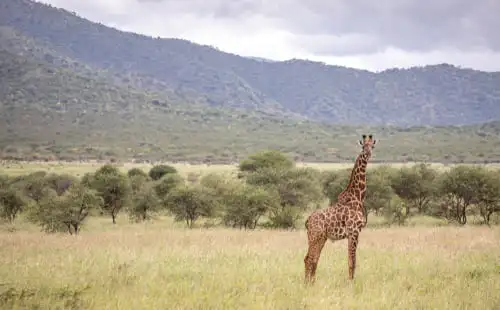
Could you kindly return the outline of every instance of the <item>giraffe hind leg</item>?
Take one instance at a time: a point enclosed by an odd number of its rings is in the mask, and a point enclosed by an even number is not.
[[[315,279],[316,271],[319,259],[323,248],[326,242],[327,238],[321,234],[315,237],[316,238],[312,238],[311,234],[309,234],[309,245],[307,254],[304,259],[305,267],[305,283],[314,283]]]

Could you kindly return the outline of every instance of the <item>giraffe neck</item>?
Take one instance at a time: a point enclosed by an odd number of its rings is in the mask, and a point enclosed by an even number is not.
[[[363,202],[365,197],[366,187],[366,169],[368,161],[370,156],[368,153],[362,152],[357,158],[353,169],[351,175],[349,182],[346,188],[338,197],[347,197],[349,196],[357,198],[359,201]]]

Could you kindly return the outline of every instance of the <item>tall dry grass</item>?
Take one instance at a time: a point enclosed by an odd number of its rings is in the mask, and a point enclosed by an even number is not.
[[[362,233],[358,253],[358,265],[355,282],[347,281],[346,241],[327,243],[318,266],[317,283],[312,287],[303,286],[303,260],[306,250],[306,231],[242,231],[217,228],[189,230],[160,222],[141,224],[122,223],[114,226],[106,219],[92,219],[81,236],[47,235],[34,231],[0,232],[0,309],[41,309],[500,309],[500,228],[462,227],[365,229]]]

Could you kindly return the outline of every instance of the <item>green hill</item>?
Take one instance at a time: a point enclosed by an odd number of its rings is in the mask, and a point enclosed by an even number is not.
[[[312,122],[281,119],[259,112],[248,112],[227,108],[221,109],[198,104],[179,101],[133,88],[114,85],[97,73],[90,77],[72,70],[5,51],[0,51],[0,144],[4,158],[47,158],[51,156],[69,159],[118,157],[127,158],[222,162],[233,162],[264,148],[274,148],[287,152],[299,160],[312,161],[338,161],[351,160],[357,151],[356,139],[364,132],[374,132],[380,141],[380,147],[377,151],[376,160],[394,161],[411,160],[434,160],[449,161],[494,160],[500,158],[499,122],[465,127],[426,128],[422,127],[406,128],[384,127],[355,129],[351,127],[326,125]]]
[[[432,161],[494,161],[500,159],[500,122],[490,122],[477,125],[440,127],[424,126],[407,128],[375,124],[385,119],[397,120],[396,116],[385,115],[387,110],[397,111],[408,103],[394,94],[401,106],[392,108],[384,101],[374,104],[367,101],[359,109],[356,102],[342,99],[334,104],[328,103],[328,91],[337,99],[349,96],[343,87],[373,83],[380,89],[395,87],[400,95],[406,91],[398,75],[407,75],[406,85],[418,85],[411,76],[420,74],[430,79],[447,80],[450,86],[447,96],[459,96],[451,90],[464,85],[452,81],[468,78],[467,87],[461,92],[476,91],[479,102],[468,122],[495,116],[498,106],[494,106],[496,74],[459,69],[446,65],[407,70],[388,71],[378,74],[357,70],[321,65],[323,73],[316,72],[318,64],[303,61],[269,62],[244,58],[180,40],[160,40],[114,30],[82,19],[68,12],[28,1],[6,0],[0,3],[0,64],[0,150],[2,158],[21,158],[28,159],[57,157],[62,159],[117,158],[233,162],[259,150],[270,148],[282,150],[298,160],[311,161],[351,161],[358,150],[356,141],[362,133],[374,133],[379,141],[375,161],[427,160]],[[311,113],[334,113],[336,118],[351,123],[347,125],[319,122]],[[475,106],[470,101],[462,106],[452,101],[448,121],[456,121],[461,111]],[[415,110],[433,108],[415,105],[407,107],[408,113],[401,112],[400,118],[417,119]],[[419,86],[429,99],[442,94],[438,85],[433,93],[425,86]],[[311,105],[305,105],[310,95],[324,103],[321,109],[311,100]],[[362,119],[368,119],[372,125],[354,125]],[[305,85],[314,89],[313,93],[301,92]],[[307,84],[305,78],[316,80],[316,84]],[[301,107],[293,97],[293,93],[300,97]],[[429,120],[425,113],[420,113],[422,120]],[[447,119],[438,113],[436,119]],[[483,111],[483,106],[489,106],[490,111]],[[342,112],[327,112],[331,108]],[[137,44],[145,46],[141,51]]]

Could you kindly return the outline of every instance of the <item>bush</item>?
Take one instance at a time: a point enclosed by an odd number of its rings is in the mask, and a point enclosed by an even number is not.
[[[168,193],[165,200],[165,204],[168,209],[174,216],[176,221],[186,221],[186,223],[189,228],[193,228],[195,222],[200,216],[212,217],[215,212],[216,204],[208,190],[199,185],[181,185],[176,187]]]
[[[133,168],[129,170],[128,169],[127,176],[130,178],[136,176],[142,176],[147,178],[149,177],[148,174],[141,169],[139,168]]]
[[[336,202],[339,194],[345,189],[348,184],[350,177],[351,173],[351,169],[344,169],[337,171],[328,171],[322,172],[322,176],[321,181],[323,190],[323,194],[328,198],[330,205]]]
[[[11,185],[22,193],[22,195],[28,198],[37,203],[45,196],[45,189],[49,186],[48,181],[45,177],[47,172],[41,171],[40,172],[36,172],[23,176],[18,177],[14,179]]]
[[[488,173],[484,167],[476,166],[458,166],[452,168],[441,176],[439,187],[440,193],[444,195],[443,203],[440,206],[439,214],[449,220],[457,223],[463,225],[467,223],[467,214],[471,206],[481,202],[481,194],[488,185],[487,175]]]
[[[15,188],[3,186],[0,189],[0,218],[7,220],[10,224],[14,221],[19,212],[21,212],[23,208],[26,203],[21,195]]]
[[[158,197],[163,200],[164,200],[169,193],[175,188],[185,183],[183,178],[180,175],[176,174],[167,174],[155,183],[154,188]]]
[[[144,174],[145,175],[139,174],[134,174],[136,175],[129,176],[129,181],[132,194],[134,195],[141,190],[144,185],[150,182],[150,179],[148,175]]]
[[[131,192],[130,182],[127,176],[121,173],[117,168],[110,165],[104,165],[92,175],[86,175],[83,181],[93,189],[97,191],[99,195],[103,200],[103,210],[111,215],[113,224],[115,224],[117,215],[122,208],[126,205],[129,200]]]
[[[273,150],[268,150],[251,155],[249,158],[242,161],[239,166],[239,170],[242,172],[255,172],[260,169],[267,169],[271,168],[278,169],[289,169],[295,166],[295,163],[284,154],[281,152]]]
[[[391,178],[393,171],[386,167],[382,166],[367,172],[367,186],[365,200],[365,208],[367,212],[374,211],[376,215],[380,214],[380,210],[384,208],[391,208],[390,205],[394,195],[393,189],[391,187]]]
[[[483,219],[483,223],[488,225],[490,224],[491,216],[495,213],[500,213],[500,174],[497,172],[492,172],[488,171],[485,176],[484,185],[478,194],[479,194],[478,202],[480,215]]]
[[[236,227],[248,229],[255,229],[259,219],[262,216],[271,210],[277,209],[279,202],[279,198],[276,194],[259,187],[245,184],[241,184],[230,191],[226,192],[222,197],[224,202],[224,210],[223,221],[226,226]]]
[[[71,234],[78,234],[79,231],[91,209],[101,207],[103,202],[96,192],[89,189],[80,184],[73,183],[67,191],[60,197],[52,188],[45,188],[43,197],[38,204],[33,205],[30,210],[27,218],[32,222],[39,225],[43,231],[51,233],[56,232],[60,232],[66,230]]]
[[[437,193],[437,188],[436,184],[438,175],[437,172],[428,165],[424,164],[420,164],[409,168],[402,168],[396,173],[394,175],[391,182],[391,186],[396,194],[407,203],[407,209],[406,213],[410,214],[410,206],[416,209],[418,213],[423,214],[427,212],[431,202]]]
[[[390,224],[404,225],[409,217],[408,210],[405,204],[404,200],[397,196],[392,196],[391,200],[388,203],[384,209],[384,217],[389,225]]]
[[[154,184],[151,182],[145,182],[140,185],[134,192],[131,205],[128,210],[129,216],[132,221],[138,222],[146,220],[151,219],[152,215],[158,211],[162,207],[161,201],[158,197],[154,188]],[[137,178],[142,176],[136,176]]]
[[[293,168],[287,169],[267,168],[263,168],[247,175],[246,182],[251,185],[260,186],[280,198],[276,207],[270,210],[270,219],[275,227],[288,228],[294,228],[297,220],[300,219],[302,212],[306,210],[310,205],[317,205],[323,198],[319,172],[310,168]]]
[[[158,180],[162,178],[164,176],[168,174],[172,174],[177,173],[177,171],[174,167],[167,165],[157,165],[153,167],[152,167],[149,172],[149,176],[154,180]]]
[[[76,177],[66,174],[59,174],[51,173],[45,177],[46,182],[47,186],[55,190],[58,195],[62,195],[73,183],[78,182],[78,179]]]

